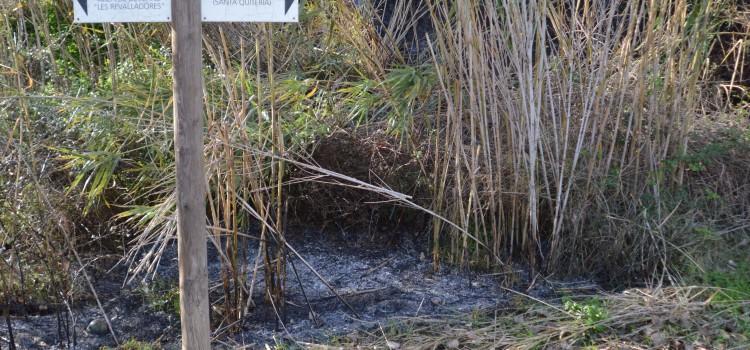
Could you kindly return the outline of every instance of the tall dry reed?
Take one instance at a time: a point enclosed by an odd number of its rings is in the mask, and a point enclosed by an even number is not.
[[[699,114],[700,79],[704,72],[715,1],[499,1],[468,0],[459,2],[431,0],[429,9],[437,31],[430,45],[443,96],[444,114],[437,116],[441,134],[435,142],[435,207],[466,229],[474,231],[496,254],[516,257],[521,250],[532,263],[541,262],[555,270],[581,270],[611,254],[613,268],[625,253],[644,265],[625,267],[633,271],[651,269],[664,251],[665,244],[659,230],[673,208],[661,200],[661,194],[684,179],[684,163],[668,169],[664,161],[684,154],[693,122]],[[449,234],[448,239],[441,238],[441,223],[434,221],[434,254],[437,262],[446,251],[451,260],[460,264],[481,263],[487,256],[462,234]]]

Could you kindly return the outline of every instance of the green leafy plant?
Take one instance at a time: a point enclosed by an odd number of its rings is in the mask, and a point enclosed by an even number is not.
[[[714,305],[720,308],[728,308],[728,311],[732,316],[738,332],[750,339],[750,321],[746,304],[750,299],[750,262],[742,261],[732,268],[727,270],[715,270],[707,271],[704,276],[704,283],[713,287],[719,288],[715,294],[711,301]]]
[[[415,112],[421,105],[427,102],[426,97],[432,93],[436,81],[436,77],[434,69],[430,64],[425,66],[410,66],[394,69],[390,71],[383,82],[383,86],[387,92],[386,99],[392,108],[392,110],[388,115],[387,120],[389,131],[398,137],[402,138],[410,134],[413,129]]]
[[[563,298],[563,309],[579,321],[588,329],[587,333],[591,335],[604,332],[606,328],[602,324],[608,317],[608,311],[603,301],[597,298],[593,298],[581,301],[576,301],[570,298]]]
[[[84,211],[87,211],[98,202],[97,201],[114,182],[116,177],[116,169],[122,158],[120,153],[108,151],[96,151],[81,153],[70,150],[58,149],[63,155],[59,158],[65,162],[63,169],[71,170],[75,174],[74,179],[69,186],[68,195],[74,190],[78,189],[84,194],[87,199],[87,203]]]
[[[750,300],[750,263],[746,262],[738,262],[736,266],[730,270],[715,270],[707,271],[704,278],[704,283],[711,286],[721,288],[713,300],[718,302],[733,301],[741,301]]]
[[[163,280],[154,280],[150,284],[142,286],[139,290],[147,304],[153,309],[175,315],[180,315],[179,290],[178,286]]]

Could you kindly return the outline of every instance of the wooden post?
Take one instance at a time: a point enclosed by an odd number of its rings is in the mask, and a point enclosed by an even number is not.
[[[174,94],[174,115],[177,192],[177,216],[180,304],[182,340],[182,349],[210,349],[209,301],[208,294],[205,194],[206,196],[203,153],[202,36],[201,5],[200,0],[180,0],[172,2],[172,30]]]

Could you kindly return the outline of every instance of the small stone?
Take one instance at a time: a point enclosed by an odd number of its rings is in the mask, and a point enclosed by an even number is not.
[[[108,334],[109,330],[108,326],[106,322],[103,318],[98,318],[91,321],[86,328],[86,331],[91,334],[98,335],[104,335]]]
[[[446,347],[449,349],[458,349],[460,344],[458,339],[452,339],[446,343]]]
[[[478,288],[482,286],[481,285],[479,282],[475,281],[473,282],[471,282],[471,286],[474,288]]]
[[[735,269],[736,269],[738,265],[737,264],[735,261],[730,259],[727,264],[728,264],[729,267],[734,270]]]
[[[401,348],[401,344],[397,342],[391,341],[387,341],[386,343],[387,347],[391,350],[397,350]]]
[[[426,256],[425,256],[424,252],[420,252],[419,259],[420,261],[424,261],[426,260]]]
[[[434,297],[430,299],[431,303],[435,306],[438,306],[443,304],[443,300],[440,298],[438,297]]]

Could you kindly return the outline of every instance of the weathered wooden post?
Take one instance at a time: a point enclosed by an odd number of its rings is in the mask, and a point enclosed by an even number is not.
[[[172,3],[173,90],[174,102],[174,127],[177,191],[176,190],[181,330],[182,330],[182,349],[210,349],[210,337],[206,239],[205,174],[203,155],[203,100],[202,77],[202,21],[200,0],[179,0]]]

